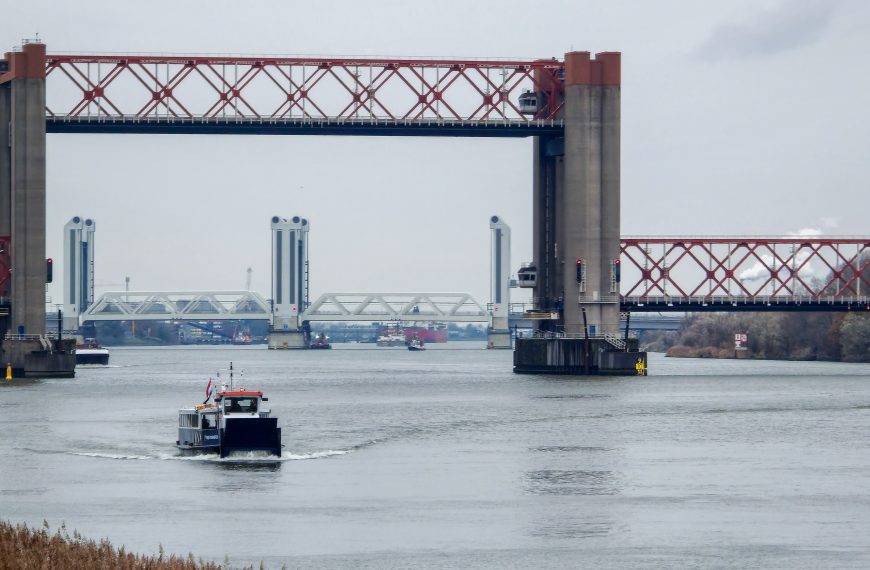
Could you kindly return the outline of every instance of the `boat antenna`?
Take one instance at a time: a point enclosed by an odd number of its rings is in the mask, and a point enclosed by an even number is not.
[[[231,360],[229,368],[230,378],[230,390],[233,390],[233,364]]]

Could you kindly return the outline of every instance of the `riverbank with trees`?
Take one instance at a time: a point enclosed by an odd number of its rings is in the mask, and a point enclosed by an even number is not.
[[[648,335],[645,340],[648,350],[666,352],[669,357],[773,359],[786,360],[816,360],[854,362],[870,362],[870,313],[829,313],[825,312],[783,313],[717,313],[688,315],[680,331]],[[738,332],[746,334],[745,350],[735,350],[735,336]]]

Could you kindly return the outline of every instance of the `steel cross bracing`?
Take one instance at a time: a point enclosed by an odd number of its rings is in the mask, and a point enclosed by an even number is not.
[[[810,236],[796,236],[780,238],[751,237],[711,238],[687,237],[621,238],[621,298],[623,310],[667,311],[804,310],[870,310],[870,237],[849,238]]]
[[[251,133],[443,135],[472,136],[524,136],[562,132],[562,121],[558,118],[563,104],[564,61],[555,60],[474,60],[358,58],[100,55],[56,55],[46,56],[46,112],[48,132]],[[527,90],[537,93],[537,113],[522,109],[518,98]]]
[[[257,293],[249,291],[130,292],[105,292],[85,311],[80,314],[80,322],[92,321],[145,320],[193,320],[197,321],[216,320],[270,319],[271,315],[269,303]]]
[[[482,305],[467,293],[325,293],[313,302],[301,315],[301,320],[316,321],[363,321],[476,322],[488,322],[491,316]]]

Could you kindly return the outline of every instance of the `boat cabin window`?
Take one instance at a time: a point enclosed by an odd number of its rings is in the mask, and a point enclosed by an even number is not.
[[[201,425],[202,429],[214,429],[217,427],[216,414],[202,414],[202,421]]]
[[[184,413],[179,416],[179,427],[195,428],[199,427],[198,414],[192,412],[190,413]]]
[[[224,399],[224,413],[253,413],[257,411],[257,397],[229,397]]]

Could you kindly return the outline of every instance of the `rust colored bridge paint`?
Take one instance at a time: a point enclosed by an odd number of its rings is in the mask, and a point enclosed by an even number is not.
[[[655,311],[664,310],[870,310],[870,238],[799,236],[780,238],[748,237],[634,237],[621,239],[622,280],[621,291],[623,309]]]
[[[120,120],[149,120],[161,117],[167,120],[198,120],[226,118],[282,121],[292,119],[320,121],[329,119],[407,121],[435,120],[477,122],[515,121],[525,123],[557,120],[563,101],[564,62],[556,60],[485,60],[360,58],[101,55],[53,55],[47,55],[45,71],[48,84],[47,118],[56,123],[61,119],[105,119],[109,125]],[[540,93],[541,101],[536,114],[525,114],[517,104],[524,89]]]

